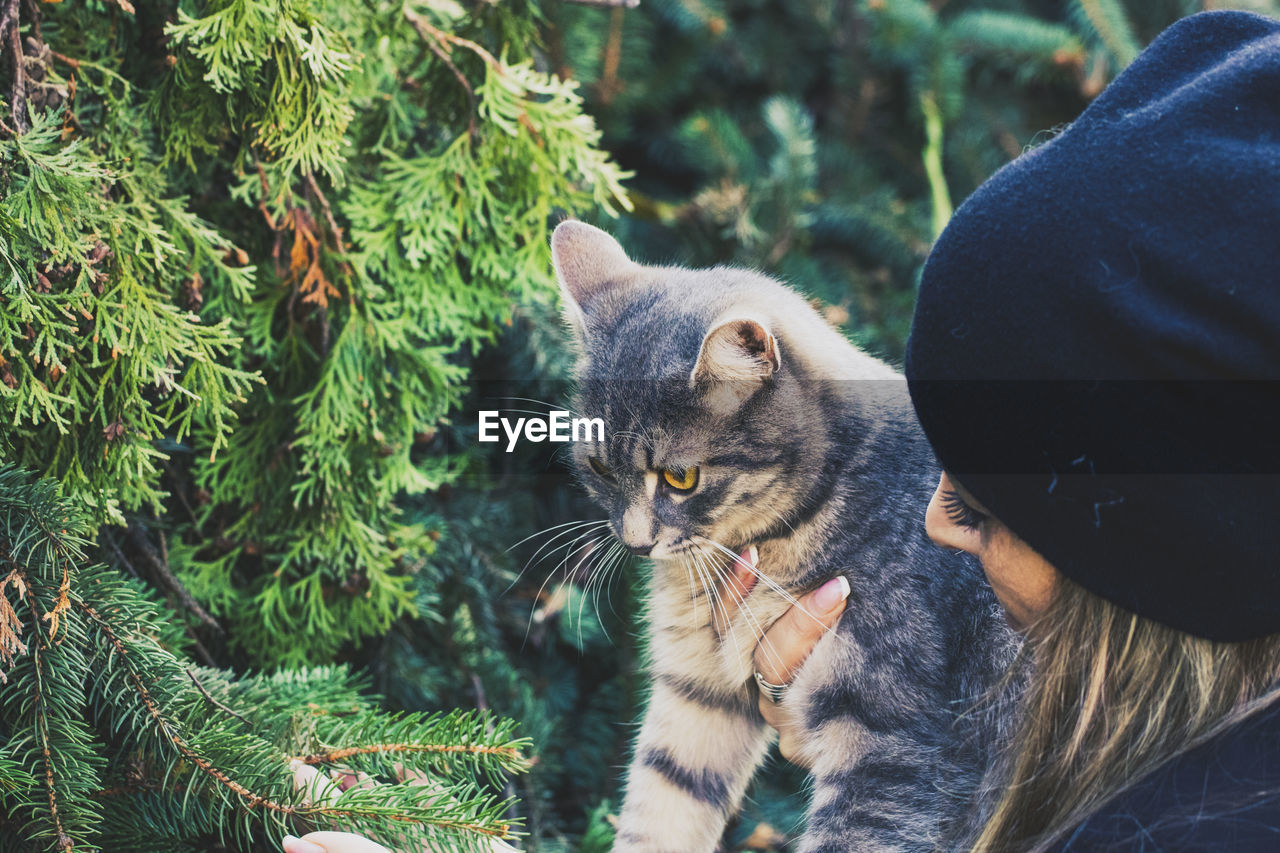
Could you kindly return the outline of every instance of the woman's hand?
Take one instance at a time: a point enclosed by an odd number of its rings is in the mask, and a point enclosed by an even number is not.
[[[754,667],[763,679],[774,685],[789,685],[821,637],[833,628],[844,611],[849,591],[848,581],[840,575],[804,596],[770,627],[756,646],[753,657]],[[785,711],[762,690],[759,697],[759,709],[766,722],[779,732],[779,752],[788,760],[807,767],[798,749],[799,727]],[[756,573],[742,563],[749,562],[754,568],[758,558],[755,547],[741,555],[728,584],[727,594],[722,597],[730,616],[756,583]]]
[[[388,848],[369,839],[352,833],[329,831],[316,831],[308,833],[300,838],[290,835],[285,836],[280,843],[284,853],[393,853]],[[376,788],[377,783],[362,773],[348,772],[337,774],[337,778],[331,779],[315,767],[294,759],[290,766],[294,774],[294,787],[305,792],[305,800],[311,803],[330,800],[351,787]],[[433,785],[423,774],[396,765],[396,776],[411,785]],[[491,853],[517,853],[513,847],[498,839],[490,839],[488,843]]]
[[[282,840],[283,853],[392,853],[388,849],[364,837],[344,832],[319,831],[310,833],[300,838],[289,835]]]

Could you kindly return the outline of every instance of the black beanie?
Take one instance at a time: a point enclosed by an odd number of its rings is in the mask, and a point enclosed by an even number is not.
[[[905,367],[918,417],[944,468],[1006,525],[1073,581],[1131,611],[1198,636],[1233,642],[1280,632],[1280,22],[1245,12],[1211,12],[1183,19],[1165,31],[1066,130],[998,171],[958,209],[924,266]]]

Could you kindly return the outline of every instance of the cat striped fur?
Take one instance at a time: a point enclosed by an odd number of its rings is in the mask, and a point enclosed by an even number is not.
[[[923,535],[923,514],[937,479],[936,462],[914,419],[903,380],[891,368],[851,346],[797,294],[770,278],[738,268],[691,269],[637,265],[605,232],[571,220],[556,228],[551,247],[578,353],[576,412],[605,420],[605,441],[575,445],[575,467],[621,543],[651,558],[647,608],[651,692],[630,765],[614,850],[620,853],[696,853],[713,850],[768,749],[772,733],[758,713],[751,657],[761,633],[801,595],[842,573],[852,589],[841,621],[820,642],[784,696],[782,709],[804,727],[801,750],[813,771],[813,792],[800,852],[935,850],[969,807],[993,727],[986,716],[964,714],[1008,666],[1018,645],[973,559],[934,547]],[[758,581],[731,617],[718,594],[733,565],[755,547]]]

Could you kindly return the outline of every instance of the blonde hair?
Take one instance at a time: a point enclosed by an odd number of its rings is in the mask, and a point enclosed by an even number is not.
[[[1112,797],[1169,759],[1280,699],[1280,634],[1240,643],[1216,642],[1192,636],[1128,612],[1065,579],[1060,579],[1052,603],[1036,624],[1024,653],[1030,656],[1030,677],[1020,705],[1021,718],[995,783],[999,791],[972,848],[975,853],[1032,853],[1046,849]]]

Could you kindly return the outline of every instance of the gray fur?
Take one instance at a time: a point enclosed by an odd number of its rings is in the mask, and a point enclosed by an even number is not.
[[[552,236],[553,253],[579,348],[577,413],[605,419],[605,444],[575,446],[575,460],[583,481],[624,544],[654,556],[649,606],[653,692],[631,766],[615,851],[711,851],[768,746],[769,731],[755,709],[751,656],[760,632],[802,594],[843,573],[852,591],[837,630],[823,638],[785,696],[783,708],[805,725],[804,750],[813,762],[814,794],[800,851],[921,851],[935,849],[969,809],[990,731],[967,711],[1009,664],[1017,644],[974,560],[932,546],[923,532],[924,510],[938,478],[935,459],[915,421],[903,381],[892,369],[853,348],[792,291],[767,277],[743,270],[638,266],[606,233],[567,221]],[[720,620],[709,592],[726,575],[732,555],[752,545],[759,549],[760,579],[731,622]],[[684,496],[654,480],[655,469],[700,466],[700,482]],[[587,461],[592,455],[609,466],[610,479],[594,473]]]

